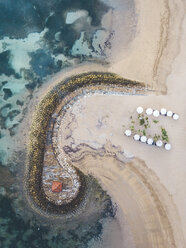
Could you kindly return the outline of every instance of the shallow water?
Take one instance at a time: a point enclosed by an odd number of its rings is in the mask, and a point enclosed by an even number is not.
[[[0,20],[1,24],[0,33],[0,88],[1,92],[0,107],[1,115],[0,122],[1,126],[0,155],[0,159],[3,164],[7,164],[8,156],[7,151],[11,136],[16,133],[19,123],[23,117],[25,109],[35,89],[41,86],[50,77],[65,67],[79,63],[86,60],[98,58],[102,59],[105,56],[103,51],[96,50],[94,37],[97,30],[102,30],[101,20],[104,14],[108,12],[109,8],[104,4],[98,1],[63,1],[54,1],[42,2],[32,1],[28,2],[23,0],[14,2],[16,1],[4,1],[0,3]],[[74,17],[77,15],[77,19],[72,20],[72,23],[68,24],[68,12],[73,13]],[[81,15],[82,10],[87,14]],[[109,39],[107,34],[105,40]]]
[[[67,248],[76,247],[87,247],[88,242],[94,238],[98,239],[103,229],[102,222],[105,218],[108,219],[113,219],[115,214],[108,196],[104,195],[102,198],[102,205],[97,206],[97,210],[90,219],[78,221],[63,226],[63,221],[51,220],[43,220],[38,218],[38,216],[32,215],[29,216],[24,207],[24,203],[21,199],[15,198],[15,194],[10,193],[6,197],[1,190],[2,197],[0,195],[0,247],[6,248],[7,247],[30,247],[28,248],[37,247],[63,247]],[[100,195],[104,193],[99,186]],[[94,193],[95,197],[97,195],[98,189]]]
[[[69,229],[62,233],[60,229],[58,231],[59,224],[54,230],[50,224],[38,219],[33,213],[26,210],[25,203],[22,199],[22,178],[25,162],[25,151],[21,151],[17,149],[16,144],[17,134],[22,131],[19,128],[22,121],[29,111],[28,105],[39,88],[56,73],[65,68],[79,64],[85,61],[92,61],[106,64],[111,50],[112,39],[114,38],[114,32],[112,24],[112,10],[117,7],[110,2],[108,7],[105,1],[93,0],[53,0],[45,1],[7,0],[0,2],[0,113],[0,228],[0,247],[62,247],[86,247],[93,237],[99,237],[102,231],[103,227],[101,220],[105,218],[114,218],[109,214],[112,208],[109,201],[110,209],[102,209],[95,220],[80,225],[75,229]],[[122,7],[126,10],[126,16],[134,12],[134,4],[126,0]]]

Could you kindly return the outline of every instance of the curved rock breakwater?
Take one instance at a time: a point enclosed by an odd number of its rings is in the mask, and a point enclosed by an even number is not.
[[[90,177],[85,175],[78,169],[69,164],[60,154],[60,153],[55,147],[55,129],[56,119],[66,111],[66,105],[80,94],[84,92],[86,88],[93,90],[102,90],[107,93],[110,90],[117,92],[135,93],[144,92],[145,86],[138,82],[124,79],[112,73],[92,72],[71,77],[55,86],[43,99],[38,106],[32,122],[28,145],[28,157],[25,182],[27,192],[30,202],[38,210],[47,215],[54,214],[54,215],[69,214],[73,213],[84,206],[90,194],[92,184],[94,180]],[[55,174],[56,168],[62,175],[62,169],[66,174],[66,178],[71,177],[71,186],[69,189],[69,194],[62,195],[60,199],[53,198],[47,189],[47,178]],[[49,154],[50,158],[46,158]],[[51,165],[47,163],[51,161]]]

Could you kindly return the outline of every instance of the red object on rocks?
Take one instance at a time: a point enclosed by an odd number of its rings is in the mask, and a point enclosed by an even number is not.
[[[62,191],[62,183],[58,181],[53,181],[52,184],[52,192],[54,192],[58,193]]]

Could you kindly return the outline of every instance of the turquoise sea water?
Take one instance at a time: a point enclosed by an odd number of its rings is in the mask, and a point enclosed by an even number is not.
[[[102,60],[105,56],[106,44],[97,44],[97,32],[105,32],[105,42],[109,42],[109,31],[102,27],[101,22],[103,15],[109,11],[109,7],[99,1],[55,0],[45,1],[9,0],[7,1],[0,1],[0,93],[0,111],[1,115],[0,120],[1,129],[0,138],[0,144],[4,144],[0,148],[0,160],[3,164],[8,162],[8,146],[7,137],[14,136],[18,126],[23,117],[25,109],[35,89],[39,87],[49,78],[57,72],[66,67],[68,67],[86,60],[93,60],[98,59]]]
[[[0,3],[0,247],[4,248],[31,247],[88,247],[88,242],[94,237],[99,238],[102,231],[102,224],[101,220],[105,218],[114,218],[114,214],[111,201],[107,195],[107,202],[104,206],[103,210],[99,211],[95,220],[77,225],[76,228],[61,231],[57,225],[56,229],[44,220],[38,220],[36,216],[32,213],[28,213],[19,193],[22,189],[20,171],[23,170],[25,162],[25,153],[21,151],[14,153],[15,139],[20,124],[28,111],[28,104],[31,100],[36,90],[55,74],[64,68],[76,65],[84,61],[107,62],[107,52],[111,47],[111,39],[115,33],[112,27],[107,28],[103,27],[102,22],[103,16],[113,8],[106,5],[103,1],[95,0],[50,0],[46,1],[26,0],[1,0]],[[133,12],[133,1],[124,0],[128,12]],[[105,193],[103,192],[103,201],[105,201]]]

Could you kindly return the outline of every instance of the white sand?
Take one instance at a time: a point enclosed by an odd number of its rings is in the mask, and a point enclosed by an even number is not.
[[[133,41],[131,42],[129,47],[122,43],[124,32],[122,22],[123,17],[117,10],[115,13],[116,17],[113,25],[120,32],[116,32],[116,38],[113,45],[111,61],[115,61],[108,70],[115,72],[124,77],[145,82],[160,91],[166,91],[165,83],[166,77],[170,70],[171,62],[178,51],[179,45],[178,41],[179,37],[180,27],[184,12],[184,2],[179,0],[173,1],[159,0],[155,1],[143,0],[136,0],[137,11],[136,9],[138,19],[136,35]],[[131,17],[128,20],[128,25],[133,25],[134,21]],[[121,0],[117,0],[118,4],[121,4]]]
[[[66,18],[66,24],[71,24],[75,22],[77,20],[82,17],[84,17],[88,16],[88,12],[84,10],[78,10],[76,11],[72,11],[67,13]]]

